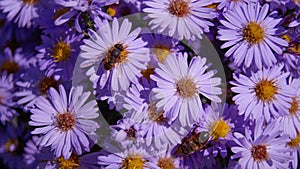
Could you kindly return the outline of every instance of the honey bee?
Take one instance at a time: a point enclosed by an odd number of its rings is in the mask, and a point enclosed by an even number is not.
[[[122,51],[124,51],[124,47],[120,44],[115,44],[114,47],[109,50],[104,59],[104,66],[105,70],[110,70],[114,67],[116,63],[120,62],[120,56]]]
[[[205,131],[199,132],[201,133],[195,133],[193,130],[192,134],[184,138],[183,139],[181,144],[177,145],[177,146],[175,149],[175,155],[184,155],[186,156],[194,153],[195,152],[200,150],[206,147],[206,145],[210,138],[210,136],[209,132]]]

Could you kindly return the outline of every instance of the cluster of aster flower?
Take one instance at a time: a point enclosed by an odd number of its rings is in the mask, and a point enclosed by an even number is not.
[[[294,169],[299,168],[300,149],[300,0],[0,0],[0,168],[22,169],[45,168],[73,169],[82,168],[94,169],[98,168],[119,169],[197,169],[226,168],[245,169],[287,168]]]

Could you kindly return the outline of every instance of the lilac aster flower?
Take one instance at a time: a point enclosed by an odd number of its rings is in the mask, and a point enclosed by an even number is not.
[[[144,47],[147,43],[140,38],[137,38],[142,28],[138,28],[131,32],[132,23],[125,19],[119,27],[119,20],[114,19],[111,26],[107,23],[101,29],[96,32],[90,30],[89,35],[91,39],[84,40],[85,45],[80,46],[82,50],[81,57],[86,59],[81,65],[82,68],[91,67],[86,74],[93,77],[91,79],[95,82],[99,79],[96,77],[100,75],[99,84],[100,88],[103,88],[108,82],[111,87],[111,93],[118,92],[122,90],[126,90],[129,86],[132,80],[136,78],[142,76],[140,71],[146,69],[146,63],[150,60],[149,53],[149,49]],[[99,67],[99,74],[97,75],[96,74]]]
[[[14,74],[14,80],[19,79],[17,78],[21,75],[20,74],[24,73],[27,68],[29,68],[30,64],[34,63],[36,60],[36,59],[32,57],[30,58],[26,57],[22,50],[22,48],[18,48],[14,51],[14,55],[12,52],[10,48],[5,48],[4,53],[4,54],[0,59],[0,71],[4,71],[8,73],[9,74]]]
[[[75,151],[79,155],[81,155],[83,151],[90,151],[90,145],[95,143],[95,132],[99,125],[91,119],[98,117],[96,105],[96,101],[91,101],[85,104],[90,94],[89,92],[83,92],[83,88],[80,86],[75,88],[73,87],[69,93],[69,97],[61,84],[59,87],[59,92],[52,88],[50,90],[48,95],[49,101],[44,97],[40,97],[36,104],[36,108],[30,110],[32,113],[29,125],[38,127],[32,131],[32,134],[41,134],[40,145],[43,146],[51,146],[51,149],[54,149],[56,158],[62,156],[66,159],[70,158],[72,151]]]
[[[257,2],[256,0],[218,0],[219,2],[218,9],[223,9],[224,7],[224,11],[229,9],[233,9],[242,4],[246,3],[250,3]]]
[[[148,14],[146,18],[150,18],[151,20],[149,23],[152,29],[159,33],[163,33],[170,36],[180,40],[184,38],[188,40],[190,39],[195,40],[195,37],[202,38],[202,34],[205,32],[209,32],[209,27],[214,25],[208,20],[217,17],[214,9],[206,7],[214,2],[210,0],[205,0],[199,1],[193,0],[189,1],[185,0],[171,0],[167,1],[153,0],[148,0],[144,2],[148,6],[142,10]]]
[[[112,133],[111,135],[113,139],[114,140],[121,144],[122,146],[126,146],[141,141],[140,126],[137,122],[132,120],[128,118],[124,118],[120,120],[119,120],[116,125],[111,125]]]
[[[0,3],[0,9],[5,13],[7,13],[7,19],[10,21],[14,20],[15,23],[18,23],[18,26],[21,27],[26,27],[28,28],[35,24],[33,19],[37,19],[39,15],[38,14],[38,9],[42,3],[43,2],[41,2],[37,0],[2,0]]]
[[[283,37],[288,43],[289,41],[289,45],[287,48],[284,52],[282,56],[279,56],[280,60],[285,64],[285,69],[289,72],[290,72],[292,76],[296,77],[300,77],[299,65],[300,55],[300,25],[295,28],[289,28],[287,34],[283,35]]]
[[[55,0],[56,3],[64,7],[65,8],[69,9],[69,10],[55,20],[55,25],[60,25],[65,23],[74,17],[75,19],[75,27],[77,31],[82,32],[82,26],[81,24],[86,24],[85,26],[89,27],[87,28],[92,28],[91,25],[93,21],[92,20],[98,19],[102,17],[106,19],[111,19],[111,16],[106,13],[102,11],[102,7],[105,6],[116,3],[119,1],[117,0],[68,0]],[[81,23],[81,18],[83,22]]]
[[[25,163],[23,160],[23,156],[25,143],[28,139],[30,135],[29,134],[29,133],[25,131],[25,127],[24,123],[20,122],[22,123],[18,123],[12,124],[14,123],[9,123],[5,126],[5,130],[3,131],[2,132],[0,127],[1,134],[0,135],[1,136],[0,143],[0,160],[9,168],[19,169],[23,169],[25,165]]]
[[[14,108],[16,107],[16,103],[14,101],[14,96],[13,91],[14,93],[13,75],[7,75],[5,71],[4,73],[0,74],[0,120],[3,125],[8,121],[12,120],[17,114],[18,116],[18,114]]]
[[[51,149],[47,147],[39,147],[38,143],[39,139],[37,136],[33,136],[32,139],[26,142],[26,146],[24,149],[25,152],[23,156],[24,156],[24,161],[27,165],[28,167],[26,168],[47,169],[53,169],[57,168],[66,169],[76,168],[81,169],[93,169],[97,167],[99,165],[97,164],[98,160],[97,157],[100,155],[99,152],[91,153],[80,156],[79,156],[74,153],[73,152],[71,156],[69,159],[65,159],[63,156],[59,157],[55,157],[53,151],[49,150]]]
[[[148,149],[146,149],[146,146],[134,145],[133,143],[132,145],[121,150],[117,148],[107,144],[105,148],[109,150],[113,150],[112,152],[108,152],[104,151],[100,152],[102,153],[98,158],[98,163],[101,167],[106,168],[116,169],[117,168],[121,168],[128,169],[126,168],[143,169],[150,168],[149,165],[148,159],[150,158],[150,154]]]
[[[153,102],[154,100],[159,111],[164,110],[164,117],[172,121],[179,119],[180,123],[184,126],[191,126],[204,112],[200,98],[199,94],[200,94],[211,100],[216,102],[220,102],[221,100],[217,95],[221,94],[221,90],[218,86],[221,82],[220,78],[213,77],[217,71],[209,71],[205,73],[209,66],[205,65],[206,58],[202,58],[198,56],[194,57],[188,66],[187,53],[177,53],[175,54],[170,54],[166,59],[164,64],[158,63],[159,67],[155,69],[155,74],[150,76],[152,80],[156,81],[158,87],[153,89]]]
[[[252,72],[251,75],[247,76],[242,74],[236,75],[234,74],[233,78],[236,80],[230,84],[234,85],[231,90],[238,94],[232,98],[238,106],[239,113],[240,115],[244,114],[245,118],[256,119],[264,118],[266,121],[270,121],[272,118],[290,114],[288,110],[290,106],[289,102],[293,101],[291,98],[293,91],[287,84],[286,80],[289,74],[282,72],[283,64],[279,65],[276,65],[270,68],[266,68],[258,71],[256,73]]]
[[[62,34],[58,34],[57,32],[50,34],[50,37],[41,35],[41,37],[43,41],[42,45],[36,47],[36,50],[40,51],[38,55],[37,53],[37,57],[40,61],[39,62],[41,71],[42,70],[46,70],[51,73],[56,72],[54,73],[63,76],[61,77],[67,80],[70,80],[73,74],[73,71],[77,57],[78,56],[80,51],[79,47],[81,44],[81,40],[84,36],[82,34],[78,35],[76,35],[74,31]]]
[[[157,152],[152,153],[155,154],[154,156],[149,158],[147,163],[150,167],[152,169],[179,169],[180,167],[180,158],[177,158],[172,155],[170,149],[168,149],[164,148]]]
[[[62,80],[60,76],[58,75],[54,75],[50,73],[46,73],[45,71],[40,71],[38,66],[36,64],[32,64],[24,73],[16,83],[17,88],[18,86],[18,91],[15,92],[15,96],[18,98],[17,103],[17,104],[22,106],[25,112],[34,107],[34,103],[38,100],[38,97],[43,95],[47,96],[48,91],[51,87],[52,88],[58,89],[59,84],[64,84],[65,88],[69,89],[70,87],[71,89],[71,82]]]
[[[208,105],[205,107],[205,113],[204,117],[199,120],[200,126],[200,130],[209,131],[211,138],[212,139],[210,144],[213,145],[206,149],[204,155],[208,155],[209,154],[214,156],[215,157],[220,153],[221,157],[224,158],[228,155],[227,148],[229,146],[232,144],[232,134],[235,130],[235,126],[234,122],[235,120],[238,116],[236,107],[234,105],[228,106],[230,105],[226,104],[224,106],[220,103],[218,104],[212,101],[211,105],[212,106]],[[243,123],[243,119],[238,119],[242,121]]]
[[[271,17],[272,13],[268,15],[269,9],[269,5],[265,4],[262,8],[259,3],[254,4],[250,3],[248,4],[244,4],[232,10],[230,10],[223,14],[225,18],[224,20],[220,20],[223,26],[219,28],[219,35],[217,38],[222,41],[228,41],[220,47],[223,48],[231,47],[225,54],[226,57],[232,56],[234,63],[238,66],[245,65],[243,66],[248,67],[253,64],[258,68],[267,67],[271,66],[277,62],[276,58],[273,51],[278,54],[282,54],[283,50],[282,49],[283,46],[288,46],[288,43],[284,40],[276,36],[276,32],[277,30],[276,25],[283,19],[276,19]]]
[[[263,124],[263,119],[258,120],[260,121],[256,121],[255,128],[252,132],[247,127],[245,130],[245,136],[239,133],[235,133],[235,138],[234,140],[237,145],[230,148],[235,154],[231,157],[234,159],[238,158],[241,168],[255,168],[259,169],[272,168],[288,168],[288,162],[292,159],[291,152],[286,146],[286,144],[289,140],[288,135],[281,135],[282,131],[279,127],[282,125],[276,121],[272,121],[265,126]]]
[[[178,125],[180,124],[175,123],[171,123],[170,120],[164,117],[164,110],[158,110],[156,106],[156,102],[151,99],[150,94],[152,90],[156,85],[155,84],[149,85],[147,80],[144,80],[141,87],[138,87],[138,85],[132,85],[126,95],[124,107],[130,111],[125,112],[125,116],[131,119],[140,125],[140,133],[144,139],[147,146],[151,145],[159,150],[163,147],[169,145],[175,145],[181,142],[181,137],[184,134],[185,130]],[[138,89],[142,87],[144,89]]]

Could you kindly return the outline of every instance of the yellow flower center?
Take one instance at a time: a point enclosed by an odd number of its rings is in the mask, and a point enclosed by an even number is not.
[[[260,25],[255,22],[252,22],[252,21],[248,23],[243,30],[243,38],[249,43],[251,44],[249,45],[257,44],[259,43],[264,39],[265,35],[264,29]]]
[[[152,49],[152,51],[156,56],[159,62],[164,63],[164,62],[167,57],[171,52],[170,48],[166,47],[167,46],[158,45],[156,46]]]
[[[286,35],[283,35],[282,38],[288,42],[291,42],[291,40],[290,36]]]
[[[148,109],[148,115],[150,120],[152,120],[152,121],[162,125],[167,123],[167,119],[163,117],[164,112],[163,110],[159,111],[157,111],[157,108],[155,104],[154,103],[150,103]]]
[[[224,138],[231,132],[231,128],[226,121],[223,118],[221,119],[220,120],[213,123],[212,124],[210,128],[211,128],[211,133],[212,133],[211,135],[212,139],[216,140],[214,139]]]
[[[122,169],[142,169],[145,162],[141,157],[140,155],[132,155],[134,156],[130,156],[123,160],[122,165]]]
[[[116,8],[112,7],[109,7],[106,11],[106,13],[112,17],[116,16],[117,12]]]
[[[298,43],[294,43],[290,44],[290,45],[289,49],[293,52],[297,54],[300,54],[300,44]]]
[[[156,69],[152,67],[148,67],[146,70],[142,70],[141,73],[148,81],[149,83],[150,81],[150,75],[153,74],[154,74],[154,69]]]
[[[79,164],[79,160],[78,156],[77,156],[74,154],[73,153],[69,159],[64,159],[64,157],[59,157],[58,160],[59,165],[59,169],[77,169],[81,166]]]
[[[19,146],[19,141],[16,139],[9,139],[6,143],[4,147],[5,151],[11,153],[12,153],[16,151],[18,146]]]
[[[18,72],[19,70],[20,69],[18,64],[14,61],[6,61],[2,64],[1,71],[5,71],[10,74],[13,74]]]
[[[73,114],[69,112],[65,112],[67,113],[58,113],[55,118],[56,118],[56,122],[55,123],[59,129],[65,132],[66,131],[73,129],[74,125],[75,127],[76,121],[76,120]]]
[[[178,17],[183,17],[190,13],[189,2],[190,1],[180,0],[172,0],[169,5],[168,9],[170,14],[171,14]]]
[[[256,161],[260,161],[268,159],[268,155],[266,146],[264,145],[256,145],[258,146],[253,146],[251,150],[251,154],[255,162]]]
[[[197,88],[195,83],[194,83],[193,79],[186,77],[185,77],[181,79],[177,82],[176,86],[177,92],[181,97],[185,99],[188,98],[195,96],[197,92]]]
[[[268,80],[262,79],[264,80],[261,80],[257,85],[256,83],[255,89],[256,95],[260,100],[265,101],[272,101],[270,100],[275,99],[274,95],[278,93],[277,92],[278,88],[276,87],[274,83],[276,82]]]
[[[64,8],[57,10],[52,17],[53,19],[54,20],[55,20],[61,16],[66,13],[71,9],[68,8]]]
[[[174,159],[172,158],[168,158],[164,157],[166,158],[160,158],[158,161],[157,166],[161,168],[162,169],[175,169]]]
[[[298,97],[293,97],[292,100],[291,104],[290,102],[291,107],[289,109],[289,113],[292,115],[297,115],[297,113],[299,110],[300,99],[299,101],[297,98]]]
[[[23,0],[24,3],[31,5],[35,4],[39,1],[37,0]]]
[[[294,148],[298,148],[300,141],[300,134],[298,134],[296,138],[291,139],[291,140],[287,145],[290,147]]]
[[[71,46],[68,44],[64,42],[62,42],[61,40],[56,44],[55,45],[53,51],[53,55],[52,57],[54,58],[54,62],[58,62],[65,61],[71,56]]]
[[[41,94],[46,95],[48,90],[52,87],[56,89],[58,89],[59,83],[58,81],[53,78],[53,76],[49,77],[47,77],[42,80],[38,85]]]

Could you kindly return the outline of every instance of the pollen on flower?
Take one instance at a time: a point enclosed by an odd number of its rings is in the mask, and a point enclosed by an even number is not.
[[[77,155],[73,154],[72,154],[69,159],[64,159],[64,157],[62,157],[62,156],[57,159],[57,160],[59,164],[59,169],[78,169],[80,167],[79,163],[79,159]]]
[[[142,169],[145,162],[142,158],[141,156],[136,154],[137,155],[130,155],[122,161],[122,169]]]
[[[160,158],[158,161],[157,166],[161,168],[162,169],[175,169],[174,160],[175,159],[170,158],[166,158],[166,157],[164,158]]]
[[[68,44],[64,42],[63,43],[61,39],[57,44],[54,45],[53,51],[53,55],[52,57],[54,58],[54,62],[58,62],[65,61],[71,56],[71,46]]]
[[[299,107],[300,101],[297,97],[293,97],[292,100],[291,104],[290,102],[291,107],[289,109],[289,113],[292,115],[297,115],[298,110],[299,112]]]
[[[224,138],[231,132],[231,128],[226,121],[223,118],[221,119],[220,120],[213,123],[212,124],[210,128],[211,128],[211,133],[212,133],[211,135],[212,139],[216,140],[214,139]]]
[[[76,120],[73,114],[69,112],[64,112],[66,113],[57,113],[56,117],[55,115],[56,120],[55,123],[57,127],[61,130],[65,132],[66,131],[73,129],[73,128],[75,125],[76,124]]]
[[[190,1],[180,0],[172,0],[169,5],[168,9],[170,14],[171,14],[178,17],[183,17],[190,13],[189,2]]]
[[[287,145],[290,147],[294,148],[298,148],[300,141],[300,134],[298,134],[296,138],[292,138],[291,140]]]
[[[253,146],[251,150],[251,154],[254,160],[256,161],[260,161],[265,160],[269,158],[268,156],[267,149],[265,145],[255,145],[257,146]]]
[[[264,80],[261,80],[257,85],[256,83],[255,89],[256,95],[260,100],[265,101],[273,101],[271,100],[275,99],[275,94],[277,94],[278,90],[277,92],[278,88],[275,86],[274,82],[275,83],[274,81],[270,80],[262,79]]]
[[[187,77],[183,77],[185,78],[181,78],[177,83],[176,86],[177,92],[181,97],[186,99],[187,98],[191,98],[189,97],[195,96],[196,92],[197,94],[197,89],[196,85],[193,80],[194,79]]]
[[[116,16],[117,12],[116,6],[110,6],[106,11],[106,13],[112,17]]]
[[[251,45],[260,43],[264,38],[265,37],[265,33],[263,27],[262,29],[261,25],[255,22],[250,22],[244,27],[243,32],[243,37],[247,42],[251,44]]]
[[[152,51],[156,56],[159,62],[164,63],[164,62],[167,57],[171,52],[170,48],[167,47],[162,45],[157,45],[156,47],[155,45],[153,49],[152,47]]]
[[[55,80],[53,76],[49,76],[51,77],[47,77],[40,81],[42,82],[38,83],[38,88],[39,86],[40,92],[41,94],[46,95],[48,90],[52,87],[56,89],[58,89],[59,83],[57,80]]]
[[[2,71],[6,71],[7,73],[12,74],[17,73],[19,70],[20,69],[18,64],[14,61],[5,61],[2,65],[0,70]]]
[[[167,123],[167,119],[163,117],[164,112],[163,110],[159,111],[157,109],[156,105],[154,103],[150,103],[148,109],[148,113],[149,119],[161,125],[163,125]]]
[[[23,2],[30,5],[35,4],[39,1],[37,0],[23,0]]]
[[[204,7],[208,8],[217,9],[217,6],[220,4],[218,3],[213,3]]]
[[[152,67],[148,67],[146,70],[142,70],[141,73],[148,81],[149,83],[150,79],[150,75],[154,74],[154,69],[156,69]]]

